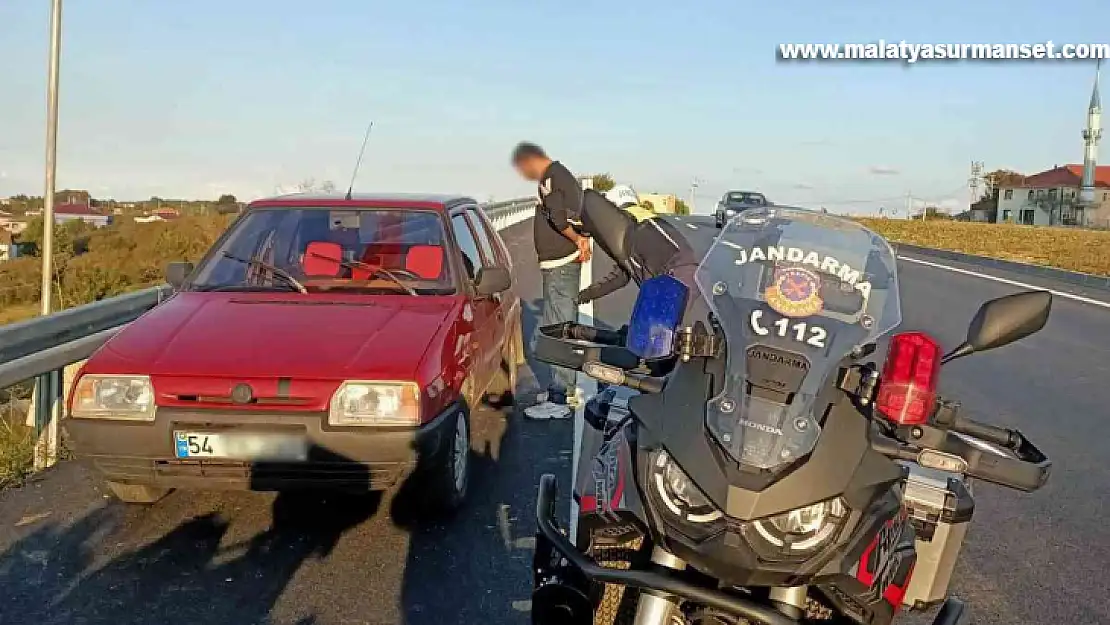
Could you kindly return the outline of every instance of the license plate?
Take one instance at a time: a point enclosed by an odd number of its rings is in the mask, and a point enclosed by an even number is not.
[[[223,433],[174,431],[176,458],[217,458],[241,460],[303,461],[307,458],[307,444],[304,437],[291,434]]]

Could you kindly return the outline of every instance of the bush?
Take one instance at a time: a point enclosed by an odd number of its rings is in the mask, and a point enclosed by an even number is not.
[[[165,265],[173,260],[197,261],[232,221],[233,215],[191,216],[167,222],[139,223],[127,220],[102,229],[93,229],[83,224],[64,224],[56,229],[54,297],[58,308],[76,306],[162,282]],[[41,260],[29,256],[0,264],[0,308],[28,305],[39,301],[41,278]],[[41,219],[36,230],[30,225],[24,239],[41,245]]]
[[[939,220],[917,221],[890,219],[859,219],[869,228],[891,241],[926,247],[1039,265],[1104,276],[1110,275],[1110,232],[1073,228],[963,222]]]

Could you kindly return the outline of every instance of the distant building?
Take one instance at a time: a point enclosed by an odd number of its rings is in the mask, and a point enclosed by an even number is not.
[[[675,214],[677,205],[677,197],[672,194],[638,193],[641,203],[647,202],[650,203],[654,212],[662,214]]]
[[[54,207],[54,218],[56,224],[62,224],[69,221],[76,220],[81,220],[96,227],[102,227],[110,225],[113,220],[113,216],[104,214],[92,208],[85,204],[63,204]]]
[[[1081,203],[1080,192],[1083,185],[1084,165],[1072,164],[1057,167],[1025,177],[1018,183],[1000,184],[996,223],[1013,223],[1029,225],[1058,225],[1103,226],[1110,225],[1110,166],[1098,166],[1094,168],[1089,206]]]
[[[5,231],[0,231],[0,262],[4,262],[12,259],[18,257],[18,247],[14,242],[11,234]]]

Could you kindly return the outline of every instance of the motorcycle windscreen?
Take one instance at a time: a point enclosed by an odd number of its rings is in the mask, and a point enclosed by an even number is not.
[[[727,344],[727,368],[722,391],[707,402],[707,430],[737,463],[756,469],[776,470],[812,452],[821,433],[820,416],[814,412],[817,396],[855,347],[871,344],[901,323],[895,253],[886,241],[855,221],[802,209],[775,206],[751,208],[740,213],[726,225],[699,266],[695,278],[699,290],[721,325]]]
[[[682,320],[690,290],[680,281],[673,277],[664,275],[655,277],[645,281],[639,286],[639,293],[633,309],[626,341],[626,348],[644,360],[668,357],[673,353],[675,333]]]

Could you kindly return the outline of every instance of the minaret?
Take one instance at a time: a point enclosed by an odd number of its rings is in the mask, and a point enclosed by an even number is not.
[[[1096,76],[1087,116],[1087,125],[1082,134],[1085,141],[1084,163],[1080,193],[1080,205],[1087,206],[1093,204],[1095,199],[1095,174],[1099,141],[1102,133],[1101,126],[1101,109],[1099,93],[1099,85],[1100,61],[1096,61]]]

